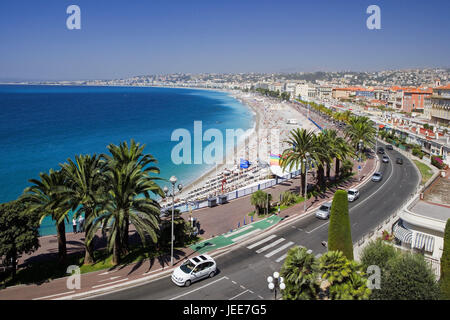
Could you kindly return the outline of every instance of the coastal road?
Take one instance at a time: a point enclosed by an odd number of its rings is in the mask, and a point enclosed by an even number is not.
[[[274,299],[273,293],[268,290],[266,277],[281,269],[287,250],[294,245],[304,246],[315,254],[322,254],[327,250],[320,243],[327,240],[329,220],[320,220],[311,215],[285,226],[245,242],[238,248],[216,258],[219,272],[214,278],[201,281],[193,284],[189,287],[178,287],[172,283],[170,277],[165,277],[143,285],[95,297],[93,299],[153,299],[207,300],[211,299],[224,300],[249,300]],[[417,171],[411,161],[395,151],[386,150],[390,159],[389,163],[383,163],[380,156],[380,167],[379,171],[383,173],[383,179],[379,182],[370,181],[360,189],[361,197],[349,205],[349,211],[353,243],[357,242],[361,237],[371,231],[389,216],[393,214],[416,189],[419,179]],[[404,161],[403,166],[395,163],[396,157],[402,157]]]

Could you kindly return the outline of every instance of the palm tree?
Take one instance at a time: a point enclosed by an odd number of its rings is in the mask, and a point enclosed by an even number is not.
[[[123,248],[124,244],[124,235],[128,236],[128,229],[127,221],[133,224],[144,246],[148,243],[148,235],[154,243],[158,240],[156,230],[159,230],[160,214],[160,207],[157,201],[151,198],[151,194],[162,194],[160,187],[156,184],[153,178],[148,176],[140,166],[133,162],[126,166],[121,166],[116,162],[108,162],[108,168],[105,174],[108,187],[108,199],[102,207],[96,214],[91,216],[86,222],[92,226],[86,234],[87,241],[91,241],[95,235],[95,231],[101,227],[104,229],[109,228],[108,239],[108,250],[113,252],[113,256],[112,263],[115,265],[119,263],[124,252]]]
[[[315,147],[312,151],[312,156],[318,160],[316,161],[317,165],[318,183],[322,191],[325,187],[325,180],[324,167],[325,165],[329,168],[332,161],[332,148],[329,144],[329,140],[326,134],[322,130],[315,138]]]
[[[289,250],[285,261],[281,270],[281,276],[284,276],[286,287],[283,293],[283,298],[286,300],[310,300],[318,298],[318,293],[320,289],[318,280],[319,276],[318,263],[312,253],[308,253],[306,248],[302,248],[295,246]]]
[[[57,234],[58,248],[58,264],[64,264],[67,254],[66,244],[65,225],[64,221],[67,217],[70,210],[70,206],[59,193],[59,189],[64,187],[66,180],[64,174],[60,171],[54,171],[52,168],[48,174],[44,173],[40,173],[40,180],[34,179],[28,181],[35,184],[25,189],[21,199],[29,204],[27,211],[40,214],[40,224],[46,216],[50,216],[55,222]]]
[[[110,164],[110,168],[114,167],[114,170],[118,170],[127,166],[131,165],[139,167],[143,172],[143,174],[148,176],[152,180],[160,180],[160,178],[150,176],[150,174],[160,174],[159,168],[153,165],[157,163],[157,161],[152,155],[143,153],[145,146],[135,142],[132,138],[129,147],[126,141],[118,145],[111,144],[107,147],[112,156],[103,155],[104,159]],[[126,254],[129,247],[128,242],[129,238],[128,235],[130,222],[126,214],[125,221],[124,233],[122,236],[123,242],[123,248]],[[164,197],[165,195],[161,189],[155,189],[155,194]]]
[[[331,157],[335,159],[335,180],[337,180],[339,176],[340,162],[354,155],[353,150],[344,138],[338,136],[336,130],[324,130],[324,133],[328,140],[327,145],[329,149]],[[331,166],[329,164],[327,167],[327,178],[330,178],[330,170]]]
[[[284,171],[287,167],[290,172],[294,167],[296,170],[301,167],[301,186],[300,195],[303,195],[306,187],[305,182],[306,172],[306,168],[302,165],[304,158],[306,162],[307,153],[312,154],[316,148],[316,142],[315,135],[312,131],[308,131],[304,129],[298,129],[298,128],[291,131],[289,140],[285,141],[287,143],[291,145],[291,148],[285,149],[281,157],[280,164]]]
[[[270,208],[270,202],[272,199],[272,195],[264,192],[262,190],[258,190],[251,195],[250,201],[253,206],[255,206],[255,211],[257,215],[263,214],[267,207],[267,212],[269,212]]]
[[[79,215],[84,213],[85,217],[85,229],[87,233],[91,226],[87,222],[92,214],[101,203],[106,194],[105,185],[105,179],[104,172],[106,163],[94,154],[93,156],[89,155],[79,155],[75,157],[75,162],[68,158],[68,163],[61,164],[62,171],[66,178],[66,187],[60,191],[61,195],[71,204],[71,209]],[[84,264],[91,264],[94,262],[93,251],[93,242],[87,243],[85,240],[85,253]]]
[[[349,126],[346,127],[345,132],[345,137],[349,139],[352,145],[355,149],[359,151],[359,144],[361,140],[362,144],[367,147],[374,145],[375,139],[375,134],[376,130],[372,125],[369,118],[365,117],[351,117],[349,120]]]

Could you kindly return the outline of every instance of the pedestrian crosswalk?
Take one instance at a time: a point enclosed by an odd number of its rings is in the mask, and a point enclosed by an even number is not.
[[[247,246],[247,249],[253,250],[254,249],[257,254],[264,254],[264,258],[270,258],[274,259],[278,263],[283,262],[287,256],[287,251],[296,244],[292,241],[288,241],[281,237],[277,238],[277,235],[273,234],[269,236]],[[308,250],[308,253],[312,253],[312,250]]]

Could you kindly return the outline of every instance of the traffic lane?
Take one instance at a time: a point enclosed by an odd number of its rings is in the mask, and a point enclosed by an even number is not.
[[[242,247],[216,259],[221,272],[214,278],[195,283],[188,288],[180,288],[172,284],[169,276],[153,283],[104,296],[108,299],[168,299],[175,298],[180,295],[190,299],[193,295],[197,299],[221,299],[234,297],[248,289],[265,299],[272,299],[272,293],[266,289],[267,276],[280,269],[284,261],[276,262],[244,247]],[[313,250],[314,254],[323,253],[327,250],[321,245],[322,241],[327,240],[328,232],[328,221],[316,220],[322,223],[319,228],[308,234],[299,230],[305,224],[305,219],[291,226],[287,226],[268,234],[282,235],[287,240],[291,239],[297,245],[301,245]],[[355,215],[351,209],[350,213],[352,226],[353,240],[357,237],[359,233],[364,234],[370,231],[374,227],[373,220],[362,223],[367,219],[367,215],[362,215],[360,210]],[[373,205],[373,211],[380,211],[380,198],[388,198],[392,195],[401,197],[408,189],[413,190],[415,186],[414,179],[409,179],[410,183],[405,184],[411,185],[395,189],[387,188],[385,192],[378,192],[382,196],[373,197],[368,204]],[[215,282],[215,278],[224,276],[246,288],[242,292],[236,291],[228,292],[226,283],[221,281]],[[396,181],[401,181],[403,176],[408,174],[413,177],[416,170],[408,165],[399,170],[394,170],[393,177]],[[381,214],[381,221],[392,213],[391,212],[385,215]],[[380,188],[381,184],[375,183],[373,188]],[[390,210],[381,209],[382,213]],[[225,294],[220,298],[221,292]],[[247,291],[242,296],[251,292]],[[384,169],[388,170],[389,166]]]

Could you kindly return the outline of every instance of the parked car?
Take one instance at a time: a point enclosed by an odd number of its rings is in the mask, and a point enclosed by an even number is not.
[[[403,164],[403,159],[399,157],[399,158],[396,159],[396,163],[399,164]]]
[[[324,204],[316,211],[315,215],[317,218],[324,219],[328,219],[330,214],[331,206],[331,204],[333,203],[329,202]]]
[[[379,147],[378,149],[378,153],[380,154],[384,154],[385,152],[383,147]]]
[[[382,160],[383,163],[388,163],[389,161],[389,157],[385,155],[383,155]]]
[[[174,270],[172,274],[172,280],[176,285],[180,286],[184,286],[188,287],[194,282],[208,277],[211,278],[217,273],[216,263],[213,258],[206,254],[204,254],[191,258],[186,261],[181,265]]]
[[[393,150],[393,146],[390,144],[386,146],[386,149],[391,150]]]
[[[352,202],[358,199],[360,194],[359,195],[359,191],[356,189],[350,189],[347,191],[348,195],[348,201]]]
[[[380,172],[375,172],[372,177],[372,181],[373,181],[377,182],[382,180],[382,173]]]

